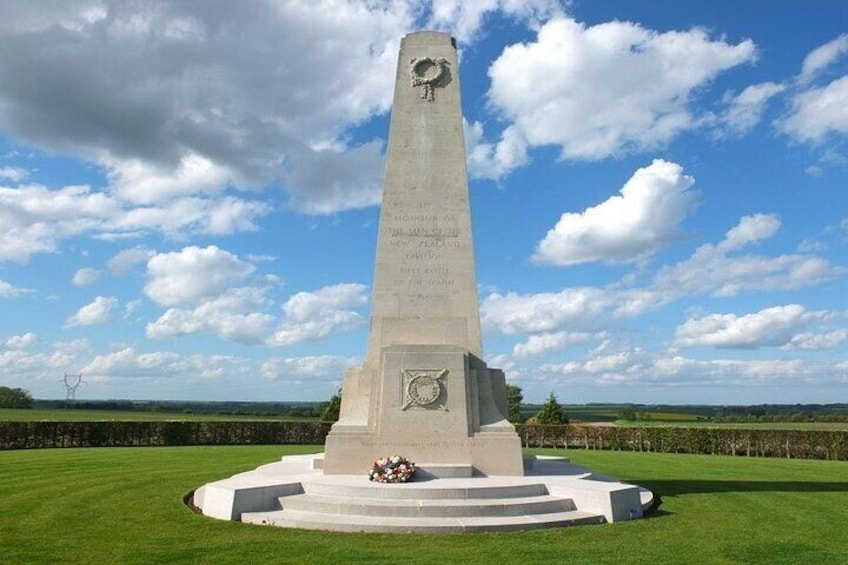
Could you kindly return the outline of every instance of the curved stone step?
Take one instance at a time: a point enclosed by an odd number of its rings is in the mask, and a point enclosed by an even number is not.
[[[568,526],[584,524],[600,524],[606,521],[602,515],[574,510],[572,511],[516,516],[456,517],[413,517],[355,516],[288,510],[248,513],[242,514],[242,522],[281,527],[347,532],[448,533],[506,531],[515,531]]]
[[[514,516],[536,514],[543,514],[575,510],[575,505],[570,499],[548,495],[491,499],[392,499],[354,498],[310,494],[282,496],[277,500],[283,510],[290,510],[330,514],[396,517],[460,517],[483,516]]]
[[[417,499],[422,500],[437,499],[441,500],[458,499],[475,499],[520,498],[548,495],[548,489],[544,483],[507,483],[491,485],[484,482],[478,486],[471,485],[466,481],[456,485],[447,484],[451,479],[446,479],[441,482],[446,486],[428,486],[427,483],[383,484],[368,483],[362,484],[345,484],[326,482],[311,482],[304,485],[304,491],[309,494],[372,499]]]

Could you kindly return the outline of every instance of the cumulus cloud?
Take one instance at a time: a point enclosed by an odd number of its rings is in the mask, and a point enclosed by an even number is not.
[[[848,53],[848,34],[842,34],[833,40],[815,49],[808,54],[803,61],[799,81],[805,83],[811,80],[822,71],[829,66],[841,56]]]
[[[0,280],[0,297],[5,297],[20,296],[25,294],[29,294],[35,291],[28,289],[16,287],[10,283],[1,279]]]
[[[264,378],[275,381],[284,381],[294,384],[314,380],[341,382],[345,370],[360,363],[359,358],[328,355],[321,356],[291,357],[273,357],[263,362],[260,369],[261,374]]]
[[[237,256],[213,245],[204,248],[190,246],[176,252],[160,253],[150,257],[147,263],[148,282],[144,285],[144,293],[155,302],[164,306],[172,306],[186,302],[192,302],[216,296],[225,289],[242,281],[256,270],[254,266],[241,260]]]
[[[483,125],[479,122],[468,123],[464,118],[463,122],[469,175],[473,178],[499,180],[513,169],[528,163],[527,143],[514,127],[508,127],[501,133],[501,139],[499,143],[488,142],[484,140]]]
[[[486,327],[508,334],[554,332],[566,326],[591,327],[609,307],[612,294],[604,289],[589,287],[580,288],[568,288],[558,293],[542,293],[526,295],[511,292],[506,294],[493,293],[485,297],[481,304],[481,323]]]
[[[204,301],[193,308],[170,308],[155,321],[146,326],[146,335],[153,339],[159,339],[201,333],[211,333],[223,339],[248,345],[262,344],[267,336],[269,325],[275,320],[272,315],[256,311],[267,302],[261,289],[240,288],[231,290],[222,295]]]
[[[316,158],[314,148],[329,143],[355,152],[367,171],[379,166],[379,151],[348,146],[346,130],[389,110],[399,36],[414,26],[420,7],[406,2],[372,3],[326,0],[307,2],[258,3],[250,11],[229,3],[178,4],[156,0],[143,4],[109,3],[93,7],[76,4],[39,12],[24,4],[4,4],[0,11],[5,49],[20,55],[0,61],[0,124],[13,136],[35,146],[80,157],[104,167],[116,197],[135,204],[160,204],[178,197],[210,195],[271,185],[283,180],[295,196],[291,202],[310,214],[374,204],[373,194],[356,178],[349,188],[339,184],[329,191],[319,182],[321,175],[297,174],[295,163]],[[344,178],[350,159],[322,159],[324,167],[338,167],[335,178]],[[304,57],[303,45],[317,46]],[[315,93],[320,93],[322,104],[314,104]],[[320,205],[308,200],[313,193]]]
[[[614,318],[631,318],[686,297],[701,296],[730,297],[746,292],[768,290],[788,290],[815,285],[845,274],[848,270],[834,265],[822,257],[809,254],[792,254],[772,256],[740,253],[745,248],[774,235],[781,225],[777,216],[758,214],[741,218],[739,223],[727,232],[724,239],[716,244],[703,244],[690,257],[678,263],[659,268],[646,284],[638,284],[629,276],[606,287],[574,287],[555,292],[521,294],[513,292],[488,294],[481,302],[481,323],[487,328],[507,334],[538,334],[562,331],[598,331],[600,325]]]
[[[364,305],[367,301],[367,287],[360,284],[344,283],[324,287],[313,292],[300,292],[289,298],[283,306],[285,317],[267,343],[273,346],[285,346],[322,339],[332,334],[351,330],[365,323],[363,316],[349,308]]]
[[[78,287],[87,286],[97,281],[103,273],[99,270],[94,268],[82,268],[77,270],[73,276],[71,281],[73,285]]]
[[[114,255],[108,260],[106,265],[110,272],[116,275],[122,275],[129,271],[134,265],[145,262],[156,253],[142,246],[136,246],[136,247],[125,249]]]
[[[848,342],[848,329],[843,328],[824,333],[820,333],[806,332],[793,336],[791,340],[782,346],[782,349],[790,349],[811,350],[826,349],[835,347],[843,343]]]
[[[804,60],[796,89],[791,98],[791,109],[785,116],[776,122],[776,127],[796,141],[818,145],[834,138],[840,138],[848,134],[848,75],[843,75],[827,83],[823,80],[825,75],[824,70],[848,52],[848,34],[843,34],[833,40],[811,51]]]
[[[28,172],[24,169],[19,167],[5,166],[7,167],[0,167],[0,179],[4,179],[8,180],[12,182],[19,182],[23,180],[28,176]]]
[[[88,326],[104,324],[111,320],[112,312],[119,302],[117,298],[98,296],[89,304],[81,308],[73,315],[66,320],[65,327],[84,326]]]
[[[22,335],[13,336],[7,339],[4,343],[4,347],[7,349],[24,349],[38,342],[38,337],[35,333],[29,332]]]
[[[742,92],[735,96],[731,95],[724,98],[728,106],[721,118],[722,125],[731,133],[738,135],[746,133],[755,127],[761,120],[769,100],[786,89],[785,85],[769,82],[747,86]]]
[[[594,261],[602,261],[614,263],[633,262],[649,257],[659,248],[683,236],[679,226],[697,203],[698,194],[688,189],[694,184],[694,179],[684,174],[681,165],[657,159],[649,166],[637,170],[622,188],[619,196],[614,196],[604,202],[581,213],[565,213],[539,244],[533,258],[535,262],[557,265],[570,265]]]
[[[616,21],[590,26],[558,16],[541,26],[536,41],[508,46],[488,70],[492,83],[488,96],[493,108],[511,122],[510,135],[520,135],[529,147],[547,145],[559,146],[562,158],[591,160],[657,147],[680,133],[697,125],[699,119],[690,107],[696,92],[722,72],[755,59],[757,52],[752,41],[746,40],[734,45],[722,40],[711,40],[704,30],[674,31],[662,33],[646,29],[635,23]]]
[[[825,311],[811,312],[796,304],[767,308],[755,313],[739,316],[735,314],[712,314],[698,318],[690,319],[676,329],[674,345],[678,347],[711,346],[722,348],[737,348],[752,349],[765,346],[782,346],[792,341],[793,337],[803,328],[814,322],[826,319],[830,315]]]
[[[249,376],[253,367],[249,361],[239,357],[223,355],[183,355],[171,352],[139,352],[133,347],[123,347],[108,353],[97,355],[80,370],[87,378],[100,379],[131,378],[141,379],[148,378],[162,378],[187,382],[199,380],[216,380],[224,378],[244,378]]]
[[[512,352],[513,357],[520,358],[533,356],[560,350],[571,345],[586,343],[591,340],[603,337],[603,333],[597,334],[586,332],[576,332],[558,331],[560,332],[547,333],[532,335],[524,342],[515,345]]]
[[[831,135],[843,135],[848,134],[848,76],[843,76],[822,87],[805,90],[794,95],[792,99],[792,109],[788,116],[778,122],[778,128],[799,142],[806,142],[815,144],[822,143]]]
[[[458,0],[432,0],[429,28],[449,31],[459,41],[465,43],[469,42],[475,38],[486,16],[495,11],[499,11],[513,18],[527,21],[532,27],[536,27],[542,22],[562,13],[562,9],[558,0],[477,0],[473,2]]]
[[[28,262],[33,254],[55,252],[59,241],[74,236],[89,235],[105,239],[125,237],[139,237],[152,231],[158,231],[172,237],[190,234],[224,234],[257,229],[254,220],[270,211],[270,206],[264,202],[244,200],[232,197],[209,199],[193,197],[173,200],[158,206],[132,206],[105,192],[92,190],[89,186],[69,186],[54,190],[40,185],[26,185],[15,188],[0,187],[0,261]]]

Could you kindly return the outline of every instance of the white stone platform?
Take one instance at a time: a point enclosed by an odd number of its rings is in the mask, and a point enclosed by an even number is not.
[[[207,517],[291,528],[339,531],[442,533],[489,531],[509,531],[624,521],[640,518],[654,500],[650,491],[594,474],[586,468],[571,464],[566,458],[536,456],[525,458],[525,476],[475,476],[470,466],[420,465],[414,481],[403,484],[382,484],[370,482],[365,471],[360,475],[324,475],[322,471],[323,454],[282,457],[281,461],[205,485],[194,493],[194,503]]]

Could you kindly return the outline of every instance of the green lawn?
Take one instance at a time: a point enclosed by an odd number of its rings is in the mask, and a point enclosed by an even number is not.
[[[174,420],[197,421],[266,420],[296,419],[296,418],[264,416],[248,416],[175,412],[143,411],[96,410],[82,409],[0,409],[0,421],[170,421]]]
[[[537,563],[720,564],[724,563],[815,564],[848,562],[848,462],[836,462],[616,452],[568,451],[574,461],[653,489],[664,501],[657,515],[644,520],[619,524],[505,534],[433,535],[343,534],[290,530],[217,521],[193,514],[183,505],[180,497],[197,486],[270,461],[286,454],[316,451],[317,447],[285,446],[69,449],[0,452],[0,564],[58,563],[370,563]],[[563,453],[552,450],[537,450],[542,453]]]

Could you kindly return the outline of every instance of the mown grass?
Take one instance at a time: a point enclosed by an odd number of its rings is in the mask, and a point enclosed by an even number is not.
[[[618,452],[568,451],[568,455],[577,462],[653,489],[664,501],[654,517],[634,522],[533,532],[461,535],[340,534],[292,530],[217,521],[193,514],[182,503],[182,495],[200,485],[290,454],[321,450],[313,446],[243,446],[221,447],[69,449],[0,452],[0,562],[12,564],[47,563],[379,563],[397,562],[414,563],[730,563],[848,563],[848,540],[844,534],[848,517],[848,462],[835,462]],[[535,450],[549,455],[563,451]]]
[[[0,409],[0,421],[175,421],[222,421],[245,420],[283,420],[298,419],[278,416],[233,415],[192,413],[178,412],[98,410],[82,409],[65,409],[37,408],[35,409]]]

